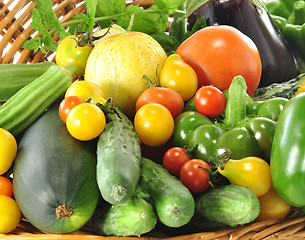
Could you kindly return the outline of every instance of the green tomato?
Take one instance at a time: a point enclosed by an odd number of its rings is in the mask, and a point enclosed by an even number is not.
[[[57,47],[55,59],[58,66],[64,67],[72,64],[76,66],[78,70],[75,75],[76,76],[82,76],[84,73],[87,60],[91,52],[91,48],[88,46],[81,47],[77,46],[77,43],[74,36],[68,36],[61,41]]]

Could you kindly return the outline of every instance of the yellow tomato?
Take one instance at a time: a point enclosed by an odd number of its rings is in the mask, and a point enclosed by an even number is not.
[[[70,96],[77,96],[82,98],[85,102],[90,98],[92,103],[97,104],[95,103],[100,103],[104,104],[106,100],[105,99],[105,94],[102,88],[98,85],[94,83],[80,80],[73,83],[67,90],[65,94],[65,98],[69,97]]]
[[[291,210],[291,206],[289,205],[281,199],[275,190],[273,186],[271,186],[270,190],[265,194],[262,196],[258,198],[260,203],[260,213],[256,220],[257,221],[272,219],[281,219],[285,218],[290,211]]]
[[[62,67],[68,66],[68,65],[72,64],[77,67],[78,71],[76,72],[75,76],[81,76],[84,74],[86,63],[90,53],[91,53],[91,48],[88,46],[81,47],[77,46],[77,41],[76,41],[74,36],[69,36],[60,41],[60,42],[57,47],[56,52],[55,60],[57,64],[58,65]]]
[[[9,169],[13,162],[17,154],[17,143],[14,137],[11,133],[6,130],[2,128],[0,128],[0,175],[2,175],[4,173]]]
[[[10,232],[15,229],[20,221],[21,217],[21,212],[15,200],[5,195],[0,195],[0,233],[6,233]]]
[[[97,137],[101,134],[104,129],[106,122],[105,116],[102,110],[97,106],[93,104],[89,103],[82,103],[72,108],[69,112],[67,116],[66,123],[67,128],[70,134],[75,138],[79,140],[86,141],[91,140]]]
[[[174,121],[172,116],[170,112],[167,108],[160,104],[156,103],[151,103],[144,105],[137,111],[135,115],[134,122],[135,129],[140,139],[145,145],[152,146],[159,146],[167,142],[170,138],[173,132],[174,128]]]
[[[235,184],[241,186],[245,186],[254,192],[257,197],[261,196],[268,192],[272,184],[270,169],[270,167],[268,163],[262,159],[257,157],[246,157],[239,160],[235,160],[231,159],[224,164],[224,168],[219,167],[218,169],[219,173],[226,177],[230,182],[231,184]]]
[[[192,98],[197,90],[198,86],[198,81],[196,73],[193,68],[184,61],[180,56],[176,54],[171,54],[167,59],[161,71],[160,76],[160,86],[170,88],[178,92],[182,97],[184,101],[186,101]]]

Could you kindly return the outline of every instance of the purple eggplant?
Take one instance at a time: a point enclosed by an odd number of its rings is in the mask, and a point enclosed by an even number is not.
[[[289,49],[289,47],[272,21],[267,11],[263,8],[256,6],[247,0],[211,0],[201,6],[190,15],[187,20],[188,28],[189,30],[200,17],[204,16],[207,26],[216,25],[229,25],[235,27],[252,39],[257,46],[262,60],[262,75],[259,87],[267,86],[275,82],[284,82],[296,77],[300,74],[300,69],[295,57]]]

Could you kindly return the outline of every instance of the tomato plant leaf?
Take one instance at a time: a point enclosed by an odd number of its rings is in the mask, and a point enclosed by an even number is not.
[[[185,2],[185,0],[154,0],[154,2],[157,7],[158,8],[162,10],[167,11],[168,14],[172,14],[175,10]]]
[[[119,25],[126,29],[127,28],[130,21],[132,15],[134,15],[134,21],[131,30],[136,31],[143,32],[149,34],[166,31],[165,30],[168,25],[168,13],[165,11],[160,10],[154,5],[147,9],[143,9],[137,6],[129,5],[131,6],[126,7],[124,14],[118,18],[117,23]]]

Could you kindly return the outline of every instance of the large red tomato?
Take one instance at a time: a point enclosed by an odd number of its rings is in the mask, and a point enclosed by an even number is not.
[[[254,42],[247,36],[237,29],[233,27],[224,25],[206,27],[196,32],[179,46],[176,52],[179,55],[195,70],[198,78],[198,87],[205,85],[213,85],[223,91],[223,90],[228,89],[233,78],[238,75],[242,75],[245,79],[248,87],[247,91],[249,95],[252,95],[258,86],[260,81],[262,70],[262,64],[258,49]]]

